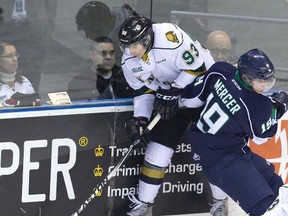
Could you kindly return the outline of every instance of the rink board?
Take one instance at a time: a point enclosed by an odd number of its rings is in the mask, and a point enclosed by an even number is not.
[[[0,126],[1,130],[0,147],[0,207],[4,215],[39,215],[43,216],[58,215],[70,215],[78,209],[80,205],[89,195],[97,184],[101,182],[104,178],[113,168],[128,149],[129,143],[124,126],[124,121],[132,116],[133,108],[130,101],[122,101],[115,103],[80,104],[54,107],[28,108],[5,110],[0,110]],[[185,137],[178,143],[177,150],[169,167],[154,208],[155,215],[209,215],[209,202],[211,198],[211,192],[206,180],[201,171],[201,166],[192,162],[190,157],[191,147]],[[125,215],[130,202],[127,197],[127,193],[137,193],[137,183],[143,157],[141,153],[134,152],[120,170],[103,189],[102,193],[97,196],[80,215]],[[277,133],[269,142],[258,146],[250,142],[251,148],[275,165],[275,170],[287,184],[287,137],[288,117],[286,113],[279,125]]]
[[[274,164],[275,168],[275,172],[280,175],[285,183],[288,183],[288,177],[287,179],[288,169],[287,165],[288,161],[288,142],[287,144],[288,136],[288,113],[286,112],[279,122],[276,135],[271,139],[265,143],[261,145],[257,145],[252,142],[250,142],[250,146],[252,150],[265,158],[270,162]]]
[[[104,179],[126,152],[130,144],[124,128],[124,121],[132,115],[133,108],[130,102],[121,102],[115,103],[110,103],[81,104],[51,107],[13,109],[0,111],[0,127],[1,131],[0,146],[0,203],[1,215],[35,215],[48,216],[55,215],[68,216],[77,210],[84,200],[93,192],[93,188]],[[209,212],[211,196],[210,189],[206,180],[202,173],[201,165],[192,163],[190,156],[191,146],[184,137],[178,144],[176,152],[171,163],[168,167],[165,179],[155,202],[154,211],[155,215],[201,215]],[[111,215],[122,216],[129,208],[128,193],[137,193],[138,178],[143,158],[143,152],[138,154],[135,150],[122,167],[103,189],[79,215],[92,215],[96,216]]]

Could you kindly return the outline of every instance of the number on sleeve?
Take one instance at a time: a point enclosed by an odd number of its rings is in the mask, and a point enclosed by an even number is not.
[[[186,50],[182,53],[182,57],[184,61],[185,61],[187,65],[192,65],[194,62],[196,57],[197,58],[199,57],[199,53],[196,47],[192,44],[190,46],[191,49],[190,50]]]

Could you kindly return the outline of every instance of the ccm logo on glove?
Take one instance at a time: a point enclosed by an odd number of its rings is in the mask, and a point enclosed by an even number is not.
[[[176,95],[172,96],[168,95],[164,95],[157,92],[156,95],[157,98],[165,100],[175,100],[179,98],[180,96],[181,95]]]

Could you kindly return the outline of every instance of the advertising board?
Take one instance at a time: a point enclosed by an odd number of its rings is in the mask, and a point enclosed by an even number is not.
[[[19,109],[0,112],[0,203],[1,215],[5,216],[22,215],[41,216],[72,215],[93,191],[96,185],[100,183],[126,153],[130,145],[124,126],[125,120],[133,116],[132,107],[125,104],[110,105],[106,107],[102,104],[88,105],[68,106],[34,109]],[[210,188],[202,172],[201,165],[193,163],[190,156],[191,146],[184,137],[179,143],[171,163],[167,168],[165,179],[157,197],[153,209],[155,215],[177,215],[209,212],[211,196]],[[87,216],[94,215],[111,215],[122,216],[129,208],[128,193],[137,194],[138,178],[143,158],[144,150],[139,153],[135,150],[114,176],[79,215]]]

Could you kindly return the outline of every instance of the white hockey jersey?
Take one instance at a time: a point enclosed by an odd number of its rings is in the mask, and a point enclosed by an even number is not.
[[[176,25],[169,23],[160,23],[158,24],[153,24],[152,26],[154,33],[154,41],[152,49],[148,53],[145,59],[131,56],[124,53],[122,59],[122,66],[126,80],[132,88],[136,90],[140,89],[144,86],[155,91],[160,87],[164,89],[170,88],[170,84],[174,81],[183,88],[194,80],[197,75],[206,70],[214,63],[214,61],[208,49],[202,46],[198,41],[193,39]],[[153,108],[154,95],[145,95],[141,95],[134,98],[134,116],[143,116],[150,118]]]

